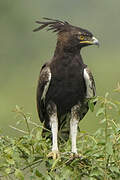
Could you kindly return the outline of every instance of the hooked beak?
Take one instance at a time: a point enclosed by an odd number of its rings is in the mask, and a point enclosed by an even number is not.
[[[91,44],[96,45],[99,47],[99,43],[98,39],[97,39],[94,37],[92,37],[91,42]]]

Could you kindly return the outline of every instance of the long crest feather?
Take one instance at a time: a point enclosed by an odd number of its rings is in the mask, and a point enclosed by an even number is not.
[[[47,21],[36,21],[37,24],[39,24],[41,25],[32,31],[34,32],[39,31],[46,27],[48,27],[47,31],[52,30],[53,32],[57,32],[57,33],[65,31],[67,31],[68,27],[71,26],[68,22],[64,21],[62,21],[54,19],[46,18],[44,17],[43,19]]]

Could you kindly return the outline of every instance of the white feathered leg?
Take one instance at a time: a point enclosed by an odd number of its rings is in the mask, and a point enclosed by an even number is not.
[[[58,139],[57,141],[58,137],[57,139],[58,133],[58,121],[57,116],[58,115],[54,114],[50,117],[50,122],[52,134],[52,151],[56,151],[57,153],[58,149]]]
[[[70,126],[70,132],[72,147],[72,153],[78,154],[77,153],[76,141],[77,133],[77,129],[79,120],[78,115],[77,108],[78,110],[78,105],[77,105],[73,107],[71,111],[71,115]]]
[[[58,122],[57,113],[57,109],[55,104],[51,104],[53,105],[51,106],[52,105],[48,106],[48,112],[49,110],[48,114],[49,112],[50,123],[52,134],[52,153],[51,151],[48,155],[48,157],[53,157],[51,158],[55,159],[59,157],[58,144]]]

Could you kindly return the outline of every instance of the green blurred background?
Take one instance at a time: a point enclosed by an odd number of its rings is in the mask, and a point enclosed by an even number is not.
[[[92,47],[84,48],[82,51],[84,61],[92,71],[96,82],[97,90],[97,95],[104,95],[107,91],[111,92],[116,87],[117,83],[120,79],[120,60],[119,56],[120,50],[120,0],[99,0],[101,1],[93,0],[46,0],[45,1],[39,0],[22,0],[18,1],[14,0],[0,0],[0,129],[2,134],[13,135],[17,133],[8,126],[11,125],[16,126],[17,121],[16,116],[12,111],[15,107],[16,104],[25,109],[25,111],[32,114],[32,121],[39,122],[36,109],[36,89],[38,76],[41,66],[44,62],[52,57],[56,42],[56,35],[51,32],[47,32],[44,30],[40,32],[34,33],[31,31],[36,27],[35,20],[39,20],[43,17],[57,18],[68,21],[74,25],[89,29],[100,42],[100,48]],[[100,124],[94,113],[89,112],[81,123],[81,130],[85,130],[93,132],[100,126]]]

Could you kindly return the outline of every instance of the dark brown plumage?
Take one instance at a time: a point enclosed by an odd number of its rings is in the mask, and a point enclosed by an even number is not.
[[[51,129],[52,133],[52,153],[49,155],[54,157],[55,159],[58,155],[58,147],[57,140],[58,130],[65,127],[67,128],[66,133],[63,138],[66,139],[68,133],[70,130],[72,145],[72,152],[77,153],[76,143],[77,127],[79,121],[84,117],[88,110],[88,99],[92,98],[95,94],[95,85],[94,80],[92,74],[83,61],[80,52],[81,48],[90,45],[94,45],[92,44],[98,45],[98,41],[90,32],[86,30],[72,25],[65,21],[66,22],[47,18],[43,18],[47,21],[40,22],[42,21],[35,21],[41,26],[34,30],[34,32],[38,31],[46,27],[54,32],[57,32],[58,40],[57,38],[57,43],[53,58],[42,66],[38,83],[37,92],[37,107],[39,116],[41,121],[44,122],[46,128]],[[70,117],[67,123],[66,118],[69,113]]]

